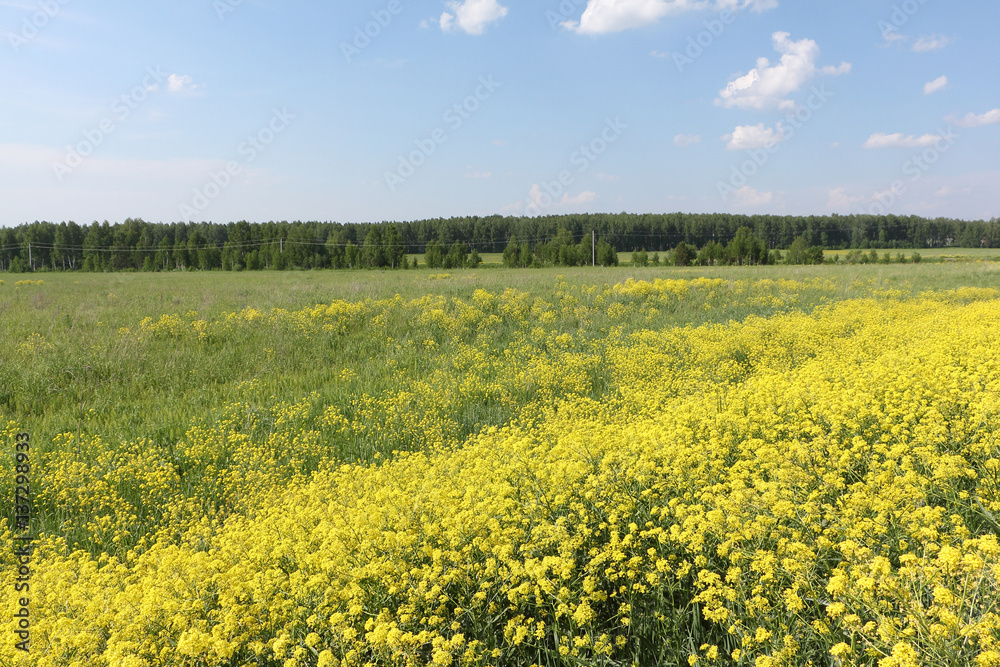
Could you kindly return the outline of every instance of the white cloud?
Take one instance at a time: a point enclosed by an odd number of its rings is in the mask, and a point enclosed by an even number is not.
[[[949,82],[947,76],[942,76],[924,85],[924,95],[930,95],[941,90],[947,86]]]
[[[951,41],[948,37],[930,36],[921,36],[915,39],[910,36],[902,34],[894,28],[884,32],[885,43],[882,45],[887,47],[898,42],[903,46],[912,42],[912,51],[920,53],[944,49]]]
[[[622,180],[620,176],[608,174],[601,173],[597,173],[595,176],[598,180],[614,182],[619,182]]]
[[[957,124],[963,127],[970,128],[983,126],[1000,123],[1000,108],[996,108],[983,114],[968,113],[965,117],[961,118],[949,117],[948,120]]]
[[[737,151],[764,148],[770,148],[784,141],[786,137],[779,123],[776,129],[767,127],[762,123],[754,126],[748,125],[736,127],[732,134],[727,134],[721,138],[727,142],[727,150]]]
[[[746,9],[759,13],[770,9],[774,9],[778,7],[778,0],[717,0],[714,8],[718,11],[727,10],[734,11]]]
[[[534,184],[530,189],[528,198],[529,202],[529,208],[534,207],[538,209],[544,209],[554,204],[562,206],[567,205],[575,205],[593,202],[597,199],[597,194],[592,191],[584,191],[575,196],[570,196],[568,192],[564,193],[558,201],[553,202],[549,194],[543,191],[540,185]],[[519,210],[521,207],[515,204],[513,210]]]
[[[917,39],[912,48],[916,52],[926,52],[943,49],[950,43],[948,37],[922,36]]]
[[[529,191],[529,199],[531,204],[537,206],[541,206],[543,200],[542,198],[544,193],[542,191],[541,186],[537,184],[533,184]]]
[[[973,194],[974,188],[972,187],[956,188],[948,186],[945,186],[935,191],[934,196],[938,198],[946,198],[958,196],[967,196]]]
[[[492,172],[484,172],[472,171],[465,174],[465,178],[474,179],[488,179],[492,177]]]
[[[453,0],[446,3],[451,12],[443,12],[439,20],[440,27],[443,31],[448,32],[458,29],[472,35],[482,35],[487,25],[506,16],[508,12],[508,8],[499,4],[496,0],[465,0],[461,2]]]
[[[910,39],[906,36],[901,34],[894,29],[886,31],[884,36],[886,41],[886,46],[890,45],[895,42],[900,40],[907,41]]]
[[[790,41],[788,32],[775,32],[772,37],[775,50],[782,54],[779,63],[772,65],[767,58],[759,58],[756,67],[745,74],[730,81],[716,100],[716,104],[728,108],[744,108],[761,109],[776,108],[784,110],[795,109],[795,103],[786,97],[820,74],[839,75],[851,72],[851,65],[845,62],[836,67],[830,66],[819,68],[815,64],[820,51],[816,42],[809,39]]]
[[[597,197],[596,193],[592,191],[584,191],[577,195],[572,197],[567,193],[564,194],[560,203],[564,205],[572,205],[588,203],[595,201]]]
[[[682,134],[675,135],[674,140],[675,145],[679,147],[684,147],[698,143],[700,143],[702,138],[701,135]]]
[[[928,134],[918,137],[913,135],[905,136],[901,133],[888,134],[880,133],[875,133],[868,138],[863,147],[867,149],[896,148],[923,148],[933,146],[943,139],[940,135],[932,134]]]
[[[655,23],[665,16],[689,11],[710,9],[719,10],[727,9],[733,11],[745,9],[761,12],[778,6],[777,0],[589,0],[579,21],[567,21],[562,24],[565,28],[581,34],[604,34],[642,27]]]
[[[171,74],[168,78],[167,85],[168,91],[172,93],[191,93],[200,88],[201,86],[193,83],[192,77],[188,75]]]
[[[744,186],[732,193],[734,204],[741,207],[756,207],[770,204],[773,200],[773,192],[760,192],[748,186]]]
[[[863,197],[852,197],[848,195],[845,187],[843,186],[830,190],[828,194],[829,197],[827,207],[829,210],[840,211],[853,208],[856,205],[863,201]]]
[[[508,142],[502,139],[493,139],[493,145],[496,146],[500,147],[507,146]]]

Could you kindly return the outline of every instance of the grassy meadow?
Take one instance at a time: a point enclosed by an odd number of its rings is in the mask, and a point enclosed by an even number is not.
[[[0,617],[0,664],[62,667],[452,665],[754,665],[1000,666],[1000,265],[971,250],[960,261],[850,266],[405,271],[3,275],[0,284],[0,463],[15,471],[15,433],[30,432],[34,549],[31,566],[31,651],[16,650],[17,618]],[[17,572],[14,525],[0,524],[0,567]],[[0,594],[4,609],[16,609],[21,595],[5,575]],[[0,479],[0,494],[15,496],[13,472]]]

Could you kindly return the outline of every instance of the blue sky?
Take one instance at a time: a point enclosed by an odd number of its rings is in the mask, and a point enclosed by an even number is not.
[[[314,220],[356,222],[491,214],[530,215],[586,212],[883,213],[987,219],[1000,215],[1000,45],[994,37],[1000,6],[995,0],[799,0],[368,0],[350,3],[307,3],[294,0],[179,0],[163,3],[63,0],[0,0],[0,226],[39,220],[88,222],[141,217],[149,221]]]

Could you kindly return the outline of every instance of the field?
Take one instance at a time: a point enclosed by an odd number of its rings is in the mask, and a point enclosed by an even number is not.
[[[876,249],[875,251],[880,257],[888,253],[892,256],[901,255],[909,261],[914,253],[918,253],[923,261],[938,262],[985,261],[1000,261],[1000,250],[993,248],[931,248],[918,250],[906,249]],[[828,260],[839,256],[843,262],[850,250],[829,250],[824,252]],[[866,254],[872,251],[867,249]]]
[[[909,262],[914,252],[918,252],[924,262],[970,262],[981,261],[1000,262],[1000,250],[993,248],[932,248],[919,250],[905,249],[875,249],[876,253],[882,258],[887,252],[894,258],[898,255],[902,255]],[[503,266],[503,260],[502,253],[481,253],[482,268],[495,268]],[[832,261],[839,257],[840,261],[845,261],[850,250],[828,250],[824,253],[827,261]],[[407,255],[408,262],[416,260],[421,266],[424,261],[424,255]],[[631,260],[631,253],[623,252],[618,254],[621,262],[626,263]],[[667,253],[660,253],[662,259],[666,258]]]
[[[503,266],[503,257],[502,253],[480,253],[480,257],[482,262],[481,268],[494,268]],[[420,266],[424,268],[425,255],[421,254],[409,254],[407,257],[408,261],[417,261]]]
[[[13,499],[16,485],[30,482],[35,547],[25,576],[13,518],[0,525],[0,664],[54,667],[464,665],[754,665],[1000,666],[1000,264],[979,260],[952,263],[799,267],[241,273],[4,275],[0,290],[0,465],[0,494]],[[16,433],[31,434],[30,463],[16,461]],[[18,631],[30,632],[30,652],[17,650]]]

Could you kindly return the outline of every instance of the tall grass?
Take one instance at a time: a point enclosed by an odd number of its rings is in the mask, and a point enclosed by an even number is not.
[[[0,318],[5,334],[0,341],[0,424],[11,422],[32,432],[39,454],[52,463],[71,457],[98,479],[105,473],[95,468],[105,455],[127,457],[138,442],[183,479],[182,492],[199,508],[231,509],[214,478],[235,465],[228,459],[185,458],[177,452],[192,445],[192,427],[226,420],[233,405],[244,405],[249,414],[264,414],[276,403],[335,407],[347,422],[387,420],[381,436],[352,430],[351,435],[322,436],[329,458],[357,462],[434,444],[455,444],[484,429],[509,423],[546,391],[567,393],[571,390],[516,379],[521,370],[530,376],[560,357],[552,336],[571,333],[574,349],[589,354],[579,393],[599,401],[614,385],[600,341],[636,332],[770,316],[778,312],[806,311],[844,299],[890,295],[902,296],[957,286],[996,286],[1000,280],[995,264],[905,265],[682,269],[646,268],[424,272],[331,272],[125,274],[46,274],[41,285],[0,285]],[[424,315],[433,300],[451,316],[458,304],[473,304],[476,289],[497,295],[513,289],[523,313],[468,332],[458,341]],[[301,328],[282,315],[255,326],[225,327],[227,315],[252,309],[270,317],[335,302],[375,304],[335,332]],[[97,551],[82,516],[69,516],[61,500],[42,494],[41,529]],[[679,298],[653,302],[647,295],[609,289],[632,280],[693,280],[701,278],[724,281],[720,287],[693,290]],[[184,332],[145,331],[165,315],[176,316]],[[120,492],[136,507],[156,513],[126,479]],[[247,434],[254,439],[267,437],[267,423],[258,423]],[[148,528],[135,530],[135,540],[163,523],[151,519]],[[208,335],[196,336],[197,322],[204,322]],[[304,475],[320,464],[314,460],[305,463]]]

